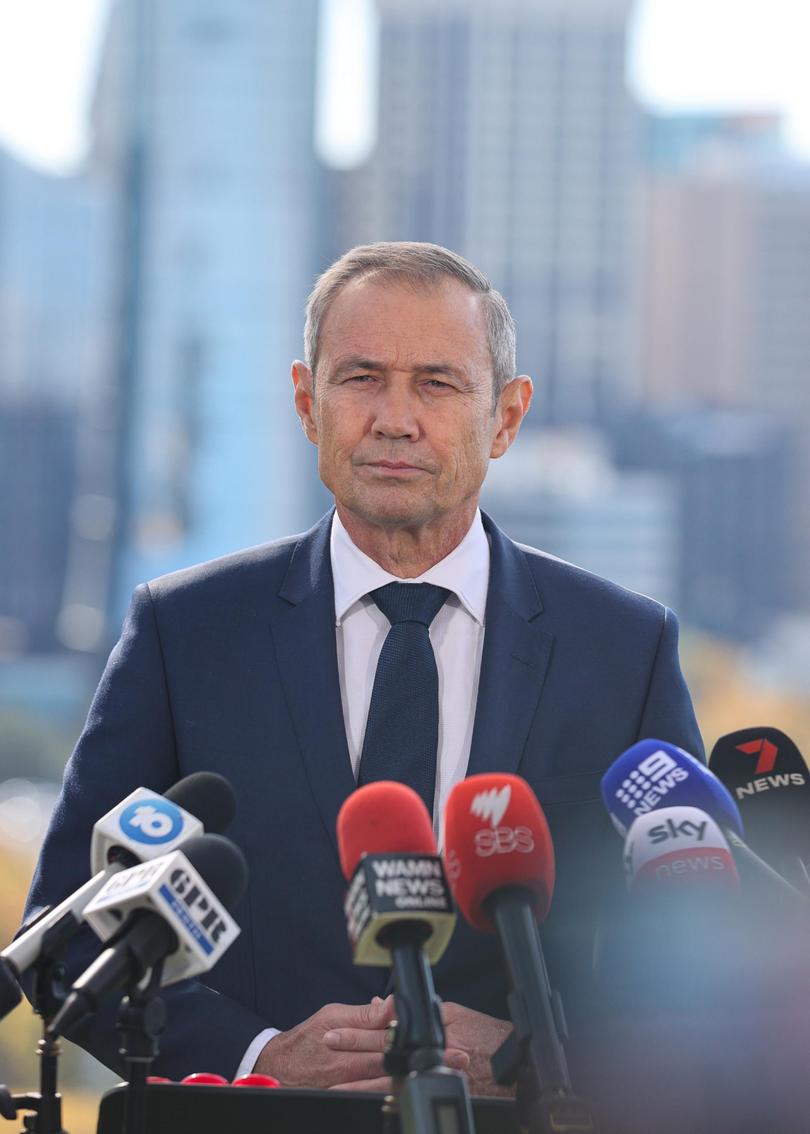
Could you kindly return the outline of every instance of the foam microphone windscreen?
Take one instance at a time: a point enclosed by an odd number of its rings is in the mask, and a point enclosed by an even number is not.
[[[489,773],[471,776],[456,785],[450,793],[444,816],[444,841],[445,867],[458,907],[473,927],[485,931],[495,931],[494,922],[485,907],[488,898],[503,887],[522,887],[531,894],[535,917],[541,922],[548,912],[554,888],[555,864],[552,840],[546,819],[536,797],[526,781],[516,775]]]
[[[201,821],[206,832],[223,833],[233,821],[236,805],[234,791],[228,780],[217,772],[199,771],[188,775],[176,783],[165,792],[165,797]]]
[[[337,822],[337,835],[341,869],[347,881],[351,879],[363,854],[393,854],[436,855],[437,849],[430,816],[420,796],[408,786],[394,781],[379,781],[359,788],[346,799],[339,812]]]

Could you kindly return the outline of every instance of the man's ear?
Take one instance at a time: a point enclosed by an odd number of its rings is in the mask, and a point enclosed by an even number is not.
[[[318,445],[318,434],[314,410],[314,381],[312,373],[308,366],[300,360],[295,360],[291,368],[291,375],[294,388],[294,403],[303,430],[307,438],[314,444]]]
[[[521,423],[531,404],[533,389],[532,380],[526,375],[521,375],[508,382],[501,393],[496,411],[497,426],[492,445],[490,456],[495,459],[503,455],[511,445],[518,433]]]

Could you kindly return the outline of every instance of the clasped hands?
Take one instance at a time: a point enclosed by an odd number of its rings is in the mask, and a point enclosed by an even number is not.
[[[280,1033],[266,1044],[255,1066],[254,1071],[275,1076],[283,1086],[324,1088],[361,1091],[389,1091],[392,1084],[383,1067],[387,1027],[396,1016],[393,995],[383,999],[375,997],[370,1003],[356,1006],[337,1004],[327,1005],[287,1032]],[[446,1035],[445,1065],[466,1074],[471,1095],[510,1095],[510,1090],[494,1084],[490,1064],[491,1056],[511,1029],[510,1024],[454,1003],[443,1003],[441,1009]]]

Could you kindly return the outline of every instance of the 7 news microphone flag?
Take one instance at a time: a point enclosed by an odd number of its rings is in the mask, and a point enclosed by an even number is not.
[[[810,890],[810,775],[804,758],[795,743],[779,729],[767,726],[755,726],[730,733],[718,738],[709,759],[709,768],[724,784],[735,800],[745,824],[748,841],[764,858],[793,884],[806,893]]]

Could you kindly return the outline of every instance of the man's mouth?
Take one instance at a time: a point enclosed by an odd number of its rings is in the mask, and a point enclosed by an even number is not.
[[[395,472],[404,471],[410,471],[415,472],[424,471],[421,467],[413,465],[407,462],[401,461],[379,460],[381,461],[367,462],[372,468]]]

